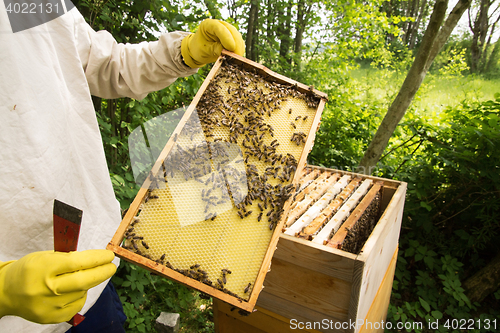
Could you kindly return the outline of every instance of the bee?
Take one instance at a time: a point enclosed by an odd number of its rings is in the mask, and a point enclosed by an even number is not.
[[[160,258],[161,261],[164,261],[166,254],[163,254]]]
[[[240,218],[243,219],[244,217],[243,213],[239,210],[238,212],[237,212]]]
[[[208,295],[204,293],[200,293],[199,295],[200,299],[204,299],[206,300],[210,299],[211,296]]]
[[[308,117],[309,116],[305,116],[303,119],[303,121],[306,121]]]
[[[227,282],[226,276],[224,275],[223,274],[222,279],[223,284],[226,284]]]
[[[293,113],[292,112],[292,108],[289,109],[289,114]]]
[[[258,216],[257,220],[260,222],[262,218],[263,212],[261,212]]]
[[[244,293],[248,293],[249,289],[250,289],[251,283],[247,283],[249,284],[245,287],[244,292]]]
[[[291,122],[291,126],[295,129],[296,129],[296,127],[295,123]]]
[[[199,264],[195,264],[195,265],[190,266],[190,269],[195,269],[200,267],[200,265]]]
[[[250,312],[240,309],[239,308],[238,313],[239,315],[247,317],[245,316],[247,316],[251,313]]]
[[[232,271],[228,270],[230,269],[225,268],[221,270],[223,274],[232,274]]]
[[[301,117],[300,115],[296,117],[295,120],[296,121],[302,118]]]
[[[147,249],[149,249],[149,247],[147,243],[143,240],[142,242],[141,242],[143,246]]]
[[[173,140],[175,143],[177,141],[178,135],[179,134],[175,133]]]
[[[222,287],[223,287],[223,284],[221,280],[219,279],[217,279],[217,283]]]

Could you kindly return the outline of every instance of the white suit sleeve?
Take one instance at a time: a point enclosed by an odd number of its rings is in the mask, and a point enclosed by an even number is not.
[[[179,77],[184,77],[196,73],[198,69],[191,69],[182,62],[181,51],[181,40],[190,33],[184,32],[175,32],[163,34],[156,42],[144,42],[137,44],[125,44],[117,43],[110,33],[106,31],[95,32],[84,20],[80,13],[76,18],[75,36],[77,43],[78,50],[89,86],[91,94],[104,98],[129,97],[142,100],[149,92],[160,90],[171,84]]]

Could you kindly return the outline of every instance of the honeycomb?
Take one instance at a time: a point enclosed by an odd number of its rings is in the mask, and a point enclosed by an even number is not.
[[[151,183],[138,213],[124,235],[123,247],[242,300],[248,300],[275,228],[282,216],[283,205],[293,192],[292,180],[317,111],[319,99],[312,93],[299,92],[297,87],[278,83],[254,69],[247,69],[225,60],[205,90],[194,111],[188,117],[180,131],[172,137],[174,144],[158,173],[150,176]]]

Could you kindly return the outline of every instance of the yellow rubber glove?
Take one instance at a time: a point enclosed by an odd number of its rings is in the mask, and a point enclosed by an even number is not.
[[[194,68],[202,67],[206,64],[216,61],[220,55],[223,48],[242,56],[244,52],[244,42],[241,35],[235,27],[226,22],[214,19],[205,19],[200,25],[196,33],[189,35],[182,40],[181,47],[181,51],[184,61],[189,67]]]
[[[27,255],[18,260],[0,263],[0,317],[11,315],[22,317],[30,321],[44,324],[64,322],[70,320],[77,312],[81,310],[86,300],[87,290],[99,284],[112,276],[116,270],[116,266],[111,262],[114,257],[114,252],[107,250],[89,250],[85,251],[65,253],[50,251],[35,252]]]

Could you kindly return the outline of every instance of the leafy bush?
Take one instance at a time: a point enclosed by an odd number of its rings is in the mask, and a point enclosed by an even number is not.
[[[154,332],[155,319],[163,312],[179,313],[181,317],[181,332],[191,332],[196,333],[213,332],[213,317],[211,300],[206,300],[199,298],[198,292],[177,283],[156,275],[151,274],[144,269],[122,261],[118,272],[113,276],[112,281],[115,285],[128,319],[125,327],[128,332]]]
[[[414,156],[402,157],[407,163],[397,172],[387,166],[385,171],[387,176],[408,182],[408,191],[400,242],[400,248],[391,303],[387,318],[395,324],[397,320],[426,322],[439,320],[440,326],[437,331],[450,332],[449,327],[445,327],[446,320],[459,319],[495,319],[498,315],[498,298],[492,294],[481,303],[471,304],[462,287],[462,282],[486,264],[500,249],[497,241],[500,230],[500,172],[500,94],[496,100],[471,105],[465,102],[444,112],[440,125],[431,125],[420,119],[401,124],[413,128],[421,146]]]

